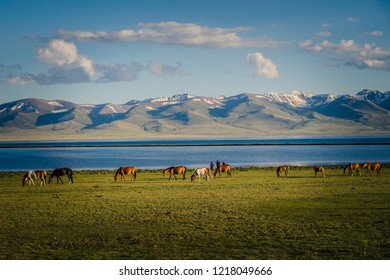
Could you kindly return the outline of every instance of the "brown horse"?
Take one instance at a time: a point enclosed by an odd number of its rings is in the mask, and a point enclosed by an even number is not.
[[[283,171],[286,177],[288,174],[288,172],[290,168],[289,166],[285,165],[286,166],[281,166],[277,167],[277,171],[276,171],[278,178],[282,173]]]
[[[46,171],[42,170],[35,170],[36,178],[41,180],[41,181],[40,185],[42,186],[46,185],[46,179],[47,175]]]
[[[314,169],[315,174],[315,178],[317,178],[317,173],[320,172],[322,173],[324,178],[325,178],[325,168],[322,166],[315,166]]]
[[[358,163],[349,163],[349,164],[345,166],[344,170],[344,174],[346,174],[348,170],[348,174],[351,176],[353,176],[353,171],[356,170],[356,175],[361,175],[360,167]]]
[[[169,167],[163,170],[163,175],[164,177],[166,173],[169,173],[170,175],[169,180],[170,180],[172,176],[172,174],[177,181],[175,174],[183,174],[183,180],[185,180],[185,177],[187,169],[185,166],[175,166],[177,167],[171,166],[173,167]]]
[[[57,179],[57,184],[58,184],[60,180],[62,184],[63,182],[61,176],[67,175],[68,179],[68,183],[72,183],[73,185],[73,173],[72,169],[68,168],[56,168],[52,173],[49,178],[49,184],[50,184],[53,177],[56,177]]]
[[[380,175],[381,165],[381,164],[377,162],[375,163],[367,163],[363,164],[363,170],[367,169],[365,175],[366,177],[369,174],[371,177],[371,170],[376,171],[378,176]]]
[[[225,172],[227,173],[227,177],[232,177],[232,173],[231,166],[228,164],[223,164],[218,167],[217,167],[215,172],[214,173],[214,177],[215,179],[218,172],[219,176],[220,178],[221,176],[221,172]]]
[[[115,182],[117,182],[118,176],[119,175],[121,175],[121,181],[124,181],[125,179],[125,175],[131,174],[131,180],[129,181],[135,181],[136,179],[137,174],[137,170],[136,168],[132,166],[127,166],[129,167],[119,167],[114,177]]]

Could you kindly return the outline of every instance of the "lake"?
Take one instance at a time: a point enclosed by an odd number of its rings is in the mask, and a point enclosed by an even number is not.
[[[354,162],[361,163],[371,161],[377,161],[383,163],[390,163],[390,137],[378,137],[374,138],[366,137],[354,138],[317,138],[295,139],[242,139],[192,140],[148,140],[126,141],[73,141],[61,142],[57,141],[29,142],[0,142],[0,171],[12,171],[36,169],[51,170],[58,167],[69,167],[76,170],[88,169],[95,170],[111,170],[121,166],[133,165],[140,169],[159,169],[175,165],[184,165],[191,168],[208,166],[211,161],[224,161],[235,167],[247,167],[251,166],[262,167],[276,166],[286,164],[297,166],[326,165],[339,165]]]

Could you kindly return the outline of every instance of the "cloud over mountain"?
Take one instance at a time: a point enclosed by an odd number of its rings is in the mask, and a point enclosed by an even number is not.
[[[62,30],[58,32],[58,38],[66,40],[75,40],[87,42],[95,42],[99,41],[108,42],[145,42],[170,45],[180,45],[201,47],[224,48],[259,47],[265,47],[276,46],[281,43],[270,39],[258,38],[252,38],[246,39],[241,37],[239,33],[254,29],[250,27],[217,28],[213,28],[193,23],[183,23],[172,21],[165,22],[149,23],[141,23],[138,25],[139,29],[123,29],[115,32],[99,31],[72,31]]]
[[[390,49],[388,48],[378,47],[372,44],[367,43],[362,46],[358,44],[353,40],[342,39],[338,44],[327,40],[315,44],[312,40],[307,40],[299,43],[299,47],[306,50],[314,52],[330,52],[334,54],[333,60],[339,61],[344,65],[361,69],[372,69],[390,71]]]
[[[271,60],[264,57],[262,53],[258,52],[254,52],[256,53],[251,53],[246,56],[246,62],[252,65],[254,72],[253,76],[259,77],[262,76],[270,79],[278,77],[279,73],[278,72],[277,67]]]

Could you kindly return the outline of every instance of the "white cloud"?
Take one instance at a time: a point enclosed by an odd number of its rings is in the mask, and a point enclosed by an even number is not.
[[[47,46],[38,48],[36,50],[38,60],[52,66],[48,71],[48,73],[39,75],[37,79],[37,83],[62,83],[85,82],[92,78],[95,73],[93,62],[85,56],[79,55],[75,44],[67,42],[63,40],[54,39],[49,42]]]
[[[330,37],[332,35],[331,32],[327,31],[319,31],[321,32],[317,32],[316,35],[316,36],[321,37]]]
[[[383,35],[383,32],[378,30],[377,30],[364,34],[368,36],[378,37]]]
[[[92,60],[83,55],[78,54],[77,48],[74,43],[65,42],[64,40],[55,39],[50,41],[47,45],[36,49],[37,57],[38,60],[50,66],[46,73],[36,74],[32,74],[23,72],[20,66],[12,68],[8,67],[7,75],[1,75],[1,81],[5,81],[9,83],[18,84],[34,83],[39,84],[68,84],[72,83],[103,82],[132,81],[138,78],[139,71],[143,71],[144,67],[141,63],[135,62],[116,64],[94,64]],[[2,70],[7,68],[1,67]]]
[[[319,43],[315,44],[310,40],[307,40],[299,43],[299,47],[306,50],[314,52],[323,52],[327,51],[335,55],[334,60],[340,61],[345,65],[362,69],[390,70],[390,48],[377,47],[372,44],[366,44],[362,46],[358,44],[353,40],[342,39],[339,43],[335,43],[325,40]]]
[[[211,28],[192,23],[182,23],[171,21],[166,22],[152,23],[143,23],[139,24],[139,29],[136,30],[126,29],[111,33],[104,31],[93,32],[87,31],[72,31],[60,30],[58,36],[65,40],[96,41],[131,42],[147,42],[161,44],[169,44],[204,47],[221,48],[261,47],[272,47],[280,45],[281,43],[270,39],[260,38],[255,38],[245,39],[240,37],[239,33],[252,30],[254,28],[248,27],[220,28]]]
[[[97,82],[109,82],[128,81],[132,81],[138,79],[138,73],[144,69],[142,64],[137,62],[131,62],[127,64],[103,64],[95,66],[97,71],[99,75]]]
[[[346,17],[347,21],[352,22],[356,22],[359,20],[357,18],[351,17],[347,17],[347,19]]]
[[[182,64],[178,61],[175,66],[166,65],[158,61],[154,60],[153,60],[148,63],[147,68],[150,73],[156,75],[161,76],[165,78],[170,77],[176,75],[182,75],[184,71],[183,68]]]
[[[56,66],[61,66],[66,64],[70,64],[76,61],[77,57],[78,57],[77,50],[76,46],[72,43],[68,43],[62,40],[55,39],[50,41],[50,43],[45,47],[39,48],[36,50],[37,54],[37,59],[45,63]]]
[[[278,72],[277,67],[271,60],[266,58],[259,52],[254,52],[256,53],[251,53],[246,56],[246,62],[251,65],[252,65],[254,72],[254,76],[259,77],[263,76],[264,77],[269,78],[269,79],[278,77],[279,73]]]

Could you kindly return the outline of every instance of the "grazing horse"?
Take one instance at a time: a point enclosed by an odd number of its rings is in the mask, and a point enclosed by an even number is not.
[[[137,170],[136,168],[132,166],[127,166],[129,167],[119,167],[114,177],[115,182],[117,182],[118,175],[120,174],[121,176],[121,181],[124,181],[125,179],[125,175],[131,174],[131,181],[135,181],[136,179],[137,174]]]
[[[371,177],[371,170],[376,171],[378,176],[380,175],[381,165],[381,164],[377,162],[375,163],[367,163],[363,164],[363,170],[367,169],[365,175],[366,177],[369,174]]]
[[[281,175],[283,171],[286,177],[288,174],[288,170],[289,172],[290,167],[285,165],[286,166],[281,166],[277,167],[277,171],[276,172],[278,177],[281,176]]]
[[[173,167],[174,166],[167,168],[163,170],[163,175],[164,177],[166,173],[169,173],[170,175],[169,180],[170,180],[172,176],[172,174],[177,181],[175,174],[183,174],[183,180],[185,180],[185,177],[187,169],[185,166],[179,166]]]
[[[353,176],[353,171],[356,170],[356,175],[361,175],[360,167],[358,163],[349,163],[349,164],[345,166],[344,170],[344,174],[346,174],[347,170],[349,174],[351,176]]]
[[[216,176],[218,172],[219,176],[220,178],[221,176],[221,172],[225,172],[227,173],[227,177],[232,177],[232,175],[231,166],[228,164],[223,164],[218,167],[217,167],[215,172],[214,173],[214,179]]]
[[[192,174],[191,177],[191,182],[194,182],[197,175],[199,179],[199,182],[201,182],[201,175],[204,175],[206,181],[209,181],[210,172],[209,168],[196,168]]]
[[[322,173],[324,178],[325,178],[325,168],[322,166],[315,166],[314,169],[315,174],[315,178],[317,178],[317,173],[320,172]]]
[[[40,179],[41,181],[40,185],[42,186],[43,184],[43,186],[46,185],[46,179],[47,175],[46,171],[42,170],[35,170],[35,172],[37,179]]]
[[[36,179],[36,174],[33,170],[29,170],[31,171],[26,172],[24,176],[22,181],[22,185],[25,186],[26,182],[27,181],[28,181],[28,185],[30,186],[32,182],[33,187],[34,185],[35,187],[34,179]]]
[[[67,175],[69,181],[67,182],[73,184],[73,173],[72,169],[68,168],[58,168],[54,170],[49,178],[49,184],[50,184],[53,177],[56,177],[57,179],[57,184],[58,184],[60,180],[62,184],[63,182],[61,176]]]

